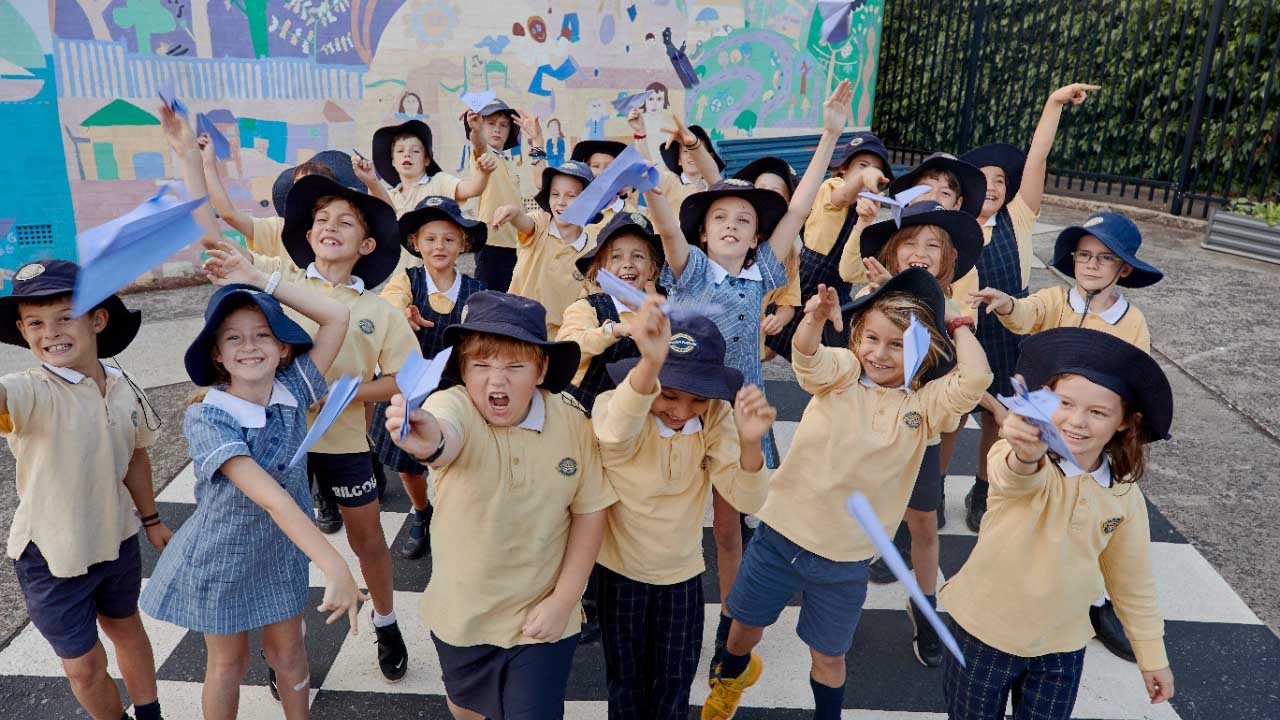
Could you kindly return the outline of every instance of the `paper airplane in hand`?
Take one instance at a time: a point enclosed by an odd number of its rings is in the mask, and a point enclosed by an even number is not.
[[[928,329],[919,323],[914,313],[911,313],[909,326],[903,336],[904,389],[908,389],[929,351],[931,338]]]
[[[600,211],[614,202],[619,192],[626,188],[632,188],[641,193],[651,190],[658,185],[659,173],[655,166],[643,158],[634,146],[629,146],[613,160],[606,169],[585,188],[582,192],[559,216],[560,221],[582,226],[589,225]]]
[[[212,142],[216,159],[224,161],[230,159],[230,145],[228,140],[205,113],[198,113],[196,117],[196,134],[208,134]]]
[[[352,376],[344,375],[335,382],[331,386],[323,407],[289,463],[289,467],[293,467],[306,456],[309,449],[332,425],[341,413],[351,402],[361,383],[361,378]]]
[[[597,273],[596,282],[604,293],[609,295],[633,311],[638,311],[645,301],[647,294],[622,280],[607,270],[602,268]],[[673,304],[668,302],[662,305],[662,312],[674,321],[683,321],[695,316],[710,317],[720,311],[720,306],[713,304]]]
[[[406,418],[399,433],[399,441],[403,442],[410,425],[407,416],[411,410],[420,408],[428,395],[438,387],[444,370],[453,348],[449,347],[441,351],[429,362],[416,352],[410,354],[395,377],[397,386],[405,401]]]
[[[187,107],[177,96],[173,79],[169,78],[162,81],[159,87],[158,92],[160,99],[178,115],[185,119],[189,116],[189,112]]]
[[[640,107],[646,102],[647,98],[650,93],[647,90],[642,92],[618,98],[611,102],[613,106],[619,115],[626,117],[633,108]]]
[[[1052,421],[1053,416],[1061,402],[1060,397],[1047,387],[1030,392],[1018,377],[1013,377],[1010,382],[1014,391],[1014,396],[997,395],[997,399],[1012,412],[1022,417],[1039,430],[1041,439],[1051,451],[1061,458],[1079,466],[1065,441]]]
[[[462,94],[461,99],[468,109],[476,113],[480,113],[483,109],[496,100],[496,93],[492,91],[484,91],[482,92],[473,92]]]
[[[918,185],[891,196],[882,195],[868,191],[859,192],[859,197],[866,198],[890,207],[896,226],[901,227],[902,210],[917,198],[933,189],[927,185]]]

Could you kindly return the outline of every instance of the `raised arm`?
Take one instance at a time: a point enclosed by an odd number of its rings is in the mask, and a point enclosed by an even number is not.
[[[1010,195],[1019,194],[1032,212],[1038,214],[1041,208],[1047,167],[1047,159],[1055,139],[1063,107],[1067,105],[1080,105],[1085,101],[1088,92],[1100,90],[1102,86],[1074,83],[1055,90],[1047,100],[1029,148],[1020,187],[1007,189]]]
[[[496,230],[508,223],[513,224],[520,234],[527,235],[535,230],[535,222],[531,215],[525,212],[515,205],[504,205],[495,210],[490,226],[492,230]]]
[[[386,427],[394,443],[399,446],[421,463],[437,469],[446,466],[458,457],[462,449],[462,434],[449,422],[441,422],[431,413],[423,409],[413,409],[408,412],[409,430],[403,440],[399,439],[401,428],[406,420],[406,409],[404,396],[396,393],[391,399],[386,412]],[[439,447],[441,452],[429,462],[425,462],[426,458],[431,458]]]
[[[379,198],[389,205],[396,206],[385,185],[378,176],[372,161],[361,156],[356,156],[351,159],[352,170],[365,186],[369,195]]]
[[[787,212],[777,226],[769,240],[775,255],[779,258],[784,258],[791,252],[794,241],[800,232],[812,208],[840,135],[849,117],[851,109],[852,87],[848,80],[843,80],[824,104],[824,129],[815,153],[790,202]]]
[[[163,131],[174,153],[178,156],[187,190],[189,196],[195,198],[208,194],[200,151],[197,147],[194,134],[187,122],[180,117],[166,104],[162,104],[159,110]],[[208,203],[203,203],[192,213],[206,234],[201,239],[202,246],[206,249],[216,247],[221,240],[221,235],[213,209]]]
[[[235,208],[227,193],[218,169],[212,141],[207,134],[201,134],[197,139],[203,167],[203,174],[211,203],[218,216],[231,227],[245,236],[251,243],[254,239],[252,219],[249,215]]]
[[[476,170],[470,177],[459,182],[455,190],[454,199],[461,204],[472,198],[479,196],[487,187],[490,177],[497,167],[497,161],[488,153],[473,158],[473,164]],[[540,184],[540,173],[535,173],[535,176]]]
[[[847,208],[859,201],[858,194],[864,191],[878,192],[890,182],[878,167],[866,167],[860,172],[855,174],[833,190],[830,195],[830,204],[838,208]]]
[[[664,196],[656,189],[645,193],[644,196],[655,230],[661,236],[666,263],[670,266],[674,280],[678,281],[688,263],[689,245],[680,226],[678,219]]]
[[[817,293],[810,298],[804,309],[804,315],[793,336],[793,350],[805,356],[813,355],[818,349],[825,323],[830,320],[838,333],[842,329],[843,321],[840,310],[840,302],[835,288],[820,284]]]
[[[687,128],[679,116],[672,114],[674,126],[662,130],[669,135],[668,147],[671,143],[680,143],[692,156],[696,167],[708,187],[721,180],[720,170],[710,152],[710,148]]]

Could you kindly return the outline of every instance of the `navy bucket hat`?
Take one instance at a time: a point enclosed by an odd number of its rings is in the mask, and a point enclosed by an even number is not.
[[[915,226],[932,225],[940,227],[948,234],[957,254],[952,281],[957,280],[969,272],[976,264],[984,245],[982,231],[975,218],[963,212],[946,210],[937,202],[927,201],[913,204],[903,208],[900,229],[893,219],[879,221],[864,229],[860,239],[860,254],[864,257],[877,257],[894,235],[902,229]]]
[[[860,131],[854,133],[849,141],[841,151],[833,156],[829,164],[829,170],[836,170],[842,167],[858,153],[871,153],[880,159],[883,173],[888,180],[894,180],[892,166],[887,149],[881,140],[871,132]]]
[[[876,290],[866,295],[861,296],[842,306],[842,312],[848,325],[852,326],[856,316],[873,306],[876,300],[887,294],[897,292],[906,294],[923,301],[930,309],[934,316],[934,325],[941,338],[951,338],[946,326],[945,311],[945,297],[941,287],[931,273],[921,268],[908,268],[892,277]],[[921,382],[926,383],[943,376],[955,367],[955,350],[953,344],[948,347],[949,357],[945,358],[932,368],[920,374]]]
[[[959,210],[977,218],[985,201],[986,179],[979,168],[948,153],[934,153],[926,158],[904,175],[892,181],[888,189],[888,195],[895,195],[918,185],[921,177],[931,171],[943,171],[952,173],[959,181],[962,203]]]
[[[501,336],[541,347],[546,354],[548,365],[546,376],[540,387],[557,394],[569,385],[578,368],[580,353],[577,343],[570,341],[555,342],[546,340],[546,310],[539,302],[519,296],[495,291],[481,291],[471,295],[463,308],[460,321],[445,328],[443,337],[446,346],[456,348],[463,336],[469,333],[482,333]],[[461,383],[460,352],[453,352],[447,362],[443,374],[446,379]]]
[[[726,344],[722,334],[712,320],[696,315],[684,321],[672,323],[668,355],[659,373],[659,382],[662,387],[689,393],[697,397],[722,400],[732,403],[745,380],[741,371],[725,366]],[[607,364],[606,369],[612,380],[619,385],[640,360],[637,356]]]
[[[356,262],[352,274],[360,278],[369,289],[381,284],[394,270],[400,259],[400,233],[394,210],[390,205],[370,195],[346,188],[322,176],[307,176],[299,180],[290,191],[286,204],[285,221],[282,237],[284,246],[294,264],[305,269],[316,259],[306,234],[312,228],[315,203],[321,198],[334,196],[343,198],[360,210],[368,227],[368,236],[375,239],[376,247],[370,254],[361,256]]]
[[[1018,148],[1006,143],[992,143],[981,146],[961,155],[959,159],[981,169],[990,166],[999,167],[1005,176],[1006,182],[1006,192],[1004,201],[1005,205],[1019,192],[1023,171],[1026,164],[1026,153]]]
[[[1142,415],[1143,436],[1146,442],[1169,439],[1173,412],[1173,394],[1168,379],[1158,363],[1148,354],[1130,343],[1107,333],[1085,328],[1061,327],[1034,334],[1021,343],[1016,372],[1021,374],[1028,388],[1037,390],[1058,374],[1079,375],[1114,392]]]
[[[313,344],[311,338],[303,328],[288,317],[277,299],[256,287],[245,284],[232,284],[220,288],[212,295],[206,308],[204,326],[185,353],[185,366],[193,383],[198,386],[213,386],[219,381],[218,367],[212,356],[218,330],[225,318],[236,310],[248,306],[254,306],[262,312],[276,340],[291,346],[294,357],[310,350]]]
[[[336,180],[339,184],[354,190],[363,192],[366,188],[356,175],[352,166],[352,159],[347,153],[336,150],[325,150],[317,153],[306,161],[324,166],[334,173]],[[273,183],[272,200],[276,215],[284,217],[287,196],[294,183],[294,175],[298,166],[294,166],[282,171]]]
[[[764,156],[753,161],[734,174],[733,178],[745,181],[754,184],[760,175],[768,173],[780,177],[788,187],[788,202],[798,186],[800,178],[790,164],[781,158],[772,156]]]
[[[77,264],[65,260],[45,259],[20,266],[13,276],[13,294],[0,298],[0,342],[21,347],[30,347],[17,328],[20,319],[19,305],[24,302],[42,302],[62,296],[71,297],[80,269]],[[97,335],[97,357],[102,358],[112,357],[124,351],[136,336],[141,326],[141,312],[128,309],[118,295],[113,294],[95,307],[105,309],[108,314],[107,326]]]
[[[401,216],[398,221],[402,246],[415,257],[421,257],[420,253],[412,246],[411,237],[422,226],[433,221],[441,220],[450,221],[461,228],[467,241],[467,247],[463,252],[475,253],[484,246],[487,239],[487,225],[480,221],[466,218],[457,203],[451,198],[440,196],[428,196],[418,203],[415,209]]]
[[[592,155],[599,154],[604,154],[614,158],[621,154],[628,147],[625,143],[607,140],[583,140],[574,145],[570,159],[584,164],[588,163]]]
[[[534,198],[539,207],[545,211],[550,212],[549,202],[552,182],[556,176],[564,176],[573,178],[581,182],[584,189],[593,181],[595,176],[585,162],[569,160],[556,167],[549,166],[543,169],[541,179],[542,183],[541,188]],[[592,218],[592,222],[599,222],[599,214]]]
[[[674,141],[661,145],[660,150],[664,163],[671,172],[678,175],[683,172],[679,160],[679,142]],[[706,130],[699,125],[691,125],[687,129],[704,144],[720,171],[724,171],[726,164],[718,154],[712,141]]]
[[[482,119],[498,114],[507,114],[511,121],[511,125],[507,140],[501,150],[511,150],[520,144],[521,129],[515,122],[517,111],[500,100],[496,100],[485,106],[478,114]],[[465,136],[470,141],[471,131],[466,119],[466,112],[461,118]]]
[[[615,237],[624,233],[642,238],[648,243],[657,269],[662,268],[664,261],[664,251],[660,236],[656,234],[648,218],[638,212],[619,212],[614,215],[598,234],[596,243],[584,254],[575,261],[576,268],[585,276],[596,256],[605,250],[609,242]]]
[[[1136,254],[1141,244],[1141,232],[1134,222],[1120,213],[1110,212],[1100,212],[1092,215],[1081,225],[1068,227],[1061,232],[1056,240],[1052,266],[1067,277],[1074,277],[1074,252],[1080,239],[1088,234],[1094,236],[1123,262],[1131,266],[1133,270],[1126,276],[1118,278],[1117,284],[1124,287],[1135,288],[1147,287],[1161,281],[1164,272],[1138,258]]]
[[[402,183],[392,155],[395,139],[401,136],[410,135],[418,138],[424,147],[428,163],[425,167],[425,176],[429,177],[443,171],[435,160],[432,145],[432,132],[427,124],[419,120],[410,120],[401,124],[379,128],[374,134],[372,142],[373,163],[379,176],[394,188]]]
[[[759,188],[744,180],[730,178],[714,184],[707,190],[690,194],[682,203],[679,210],[680,225],[687,241],[694,245],[698,244],[707,211],[711,204],[722,197],[738,197],[748,202],[757,212],[758,232],[766,242],[788,209],[788,202],[775,192]]]

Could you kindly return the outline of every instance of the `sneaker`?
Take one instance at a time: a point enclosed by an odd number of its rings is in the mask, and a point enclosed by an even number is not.
[[[429,504],[425,511],[421,515],[416,511],[411,511],[409,515],[409,535],[399,554],[406,559],[419,559],[425,556],[430,550],[429,525],[433,510]]]
[[[343,528],[343,519],[336,505],[323,498],[316,498],[316,526],[323,534],[335,534]]]
[[[966,515],[965,519],[966,525],[972,532],[979,532],[981,522],[987,508],[987,496],[986,492],[978,492],[975,485],[968,493],[965,498]]]
[[[889,567],[886,561],[882,558],[878,558],[869,565],[869,582],[880,585],[891,584],[897,582],[897,578]],[[909,569],[912,567],[909,553],[903,553],[902,556],[905,563]]]
[[[1101,607],[1091,606],[1089,612],[1091,623],[1100,642],[1114,655],[1129,662],[1136,662],[1132,647],[1124,632],[1121,622],[1109,597]]]
[[[279,703],[280,697],[277,682],[277,678],[276,673],[267,661],[265,657],[265,652],[260,650],[260,657],[268,667],[268,688],[273,699]]]
[[[407,650],[397,622],[384,627],[374,627],[376,638],[378,662],[381,673],[388,682],[394,683],[402,680],[407,671]]]
[[[942,659],[942,646],[936,631],[923,614],[909,598],[907,604],[907,610],[913,629],[913,651],[918,661],[926,667],[934,668],[940,666]]]
[[[715,688],[717,670],[723,659],[723,655],[725,648],[725,643],[717,639],[714,646],[713,652],[708,669],[707,682],[709,688]]]
[[[721,677],[719,664],[713,672],[711,691],[702,708],[700,720],[729,720],[734,717],[743,692],[757,682],[763,671],[763,662],[757,654],[752,652],[747,669],[739,676],[730,678]]]

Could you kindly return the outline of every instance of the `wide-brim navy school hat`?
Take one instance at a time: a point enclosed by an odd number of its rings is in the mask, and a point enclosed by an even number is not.
[[[575,265],[583,275],[587,273],[595,257],[602,252],[613,238],[623,233],[641,238],[649,244],[656,266],[659,270],[664,265],[664,251],[660,235],[656,234],[648,218],[638,212],[620,212],[615,214],[599,233],[595,244],[584,254],[575,261]]]
[[[1018,148],[1006,143],[991,143],[979,147],[961,155],[959,159],[981,169],[990,166],[999,167],[1005,176],[1006,181],[1005,206],[1019,192],[1024,168],[1026,164],[1026,153]]]
[[[660,153],[665,164],[672,173],[679,175],[683,172],[679,162],[679,141],[671,141],[660,146]],[[718,154],[710,137],[705,129],[699,125],[691,125],[687,129],[704,144],[720,171],[724,171],[726,164]]]
[[[571,153],[571,160],[582,163],[588,163],[593,154],[604,154],[614,158],[618,157],[627,147],[625,143],[607,140],[583,140],[575,144]]]
[[[352,272],[370,288],[379,285],[390,276],[399,262],[400,254],[400,230],[393,207],[376,197],[344,187],[324,177],[314,175],[301,178],[290,191],[286,202],[285,221],[282,237],[283,244],[295,266],[306,269],[315,259],[315,253],[308,240],[307,233],[312,228],[315,205],[320,198],[335,196],[346,200],[360,210],[368,227],[368,236],[375,239],[377,245],[371,253],[358,257]]]
[[[724,365],[726,345],[722,334],[711,320],[696,315],[684,321],[672,323],[668,355],[658,375],[659,383],[663,388],[682,391],[701,398],[717,399],[732,403],[744,382],[742,372]],[[605,368],[616,385],[622,383],[626,376],[641,361],[637,356],[608,364]]]
[[[940,337],[948,339],[948,357],[944,357],[938,364],[920,375],[921,380],[925,383],[944,376],[955,367],[955,349],[946,326],[945,311],[945,297],[941,287],[934,276],[923,268],[908,268],[890,278],[876,290],[844,304],[841,309],[847,324],[852,327],[857,315],[872,307],[877,299],[887,294],[896,292],[903,293],[924,301],[934,315],[934,325]]]
[[[507,140],[502,149],[504,151],[513,149],[520,144],[520,137],[521,133],[519,125],[515,121],[518,112],[500,100],[495,100],[483,108],[478,114],[482,119],[497,114],[507,114],[511,120],[511,125]],[[465,136],[469,142],[471,135],[471,130],[466,118],[465,111],[461,117]]]
[[[758,232],[763,242],[769,239],[779,222],[787,212],[788,204],[778,193],[768,190],[755,188],[753,184],[744,180],[729,178],[715,184],[705,191],[695,192],[684,199],[679,210],[680,225],[687,241],[693,244],[698,244],[707,211],[711,204],[723,197],[736,197],[747,201],[757,212]]]
[[[425,168],[425,177],[429,177],[443,171],[435,160],[432,145],[432,132],[427,124],[419,120],[413,119],[398,125],[382,127],[375,131],[372,142],[373,164],[379,176],[394,188],[402,183],[392,155],[395,138],[405,135],[411,135],[417,137],[423,145],[429,162]]]
[[[547,341],[546,310],[540,303],[524,297],[496,291],[482,291],[473,294],[468,298],[462,310],[460,321],[445,328],[443,338],[446,346],[456,348],[463,336],[469,333],[485,333],[509,338],[541,347],[546,354],[548,365],[546,376],[540,387],[557,393],[567,388],[577,371],[580,358],[580,349],[575,341]],[[443,374],[446,379],[461,383],[460,353],[455,351],[447,361]]]
[[[364,184],[356,175],[352,166],[352,159],[347,153],[336,150],[324,150],[312,156],[307,162],[315,163],[326,167],[334,173],[338,183],[354,190],[360,191],[364,190]],[[293,166],[281,172],[273,183],[272,194],[273,206],[278,216],[284,217],[287,196],[294,183],[294,175],[298,166]]]
[[[552,181],[557,176],[564,176],[573,178],[581,182],[584,189],[594,180],[595,176],[585,162],[569,160],[556,167],[549,166],[543,169],[541,179],[541,188],[534,197],[536,204],[545,211],[551,212],[549,202]],[[598,214],[592,218],[588,224],[598,222],[602,217]]]
[[[877,257],[897,232],[908,227],[930,225],[941,227],[948,234],[957,254],[952,281],[958,280],[973,269],[984,247],[982,230],[975,218],[963,212],[944,209],[939,203],[929,201],[912,204],[903,209],[900,228],[893,219],[879,221],[866,228],[860,237],[860,254],[864,257]]]
[[[424,225],[433,221],[442,220],[449,221],[461,228],[467,241],[467,246],[462,253],[476,253],[485,245],[487,238],[487,225],[480,221],[466,218],[454,199],[442,196],[428,196],[419,202],[415,209],[401,216],[398,221],[402,246],[411,254],[420,258],[421,254],[414,248],[410,237]]]
[[[44,259],[21,266],[14,274],[12,294],[0,298],[0,342],[26,348],[30,347],[17,327],[20,320],[19,305],[24,302],[38,302],[73,294],[80,267],[66,260]],[[108,314],[107,326],[97,334],[97,357],[102,358],[112,357],[124,351],[136,336],[141,326],[141,311],[129,310],[118,296],[113,294],[95,307],[105,309]]]
[[[186,369],[193,383],[198,386],[212,386],[218,382],[218,367],[211,355],[220,326],[227,316],[236,310],[251,305],[256,306],[263,314],[271,331],[277,340],[291,346],[294,357],[309,351],[313,345],[312,339],[304,329],[287,315],[278,300],[271,295],[251,285],[243,284],[231,284],[218,289],[211,297],[206,309],[204,326],[186,351],[184,359]]]
[[[1140,348],[1109,333],[1079,327],[1061,327],[1034,334],[1022,342],[1016,369],[1029,389],[1037,389],[1047,384],[1050,379],[1059,374],[1079,375],[1116,393],[1132,408],[1141,413],[1144,442],[1169,439],[1173,412],[1173,393],[1169,382],[1158,362]]]
[[[881,159],[883,175],[891,182],[894,178],[892,167],[887,149],[879,137],[870,132],[864,131],[854,132],[842,152],[833,156],[829,164],[829,170],[836,170],[841,168],[855,156],[860,153],[870,153]]]
[[[934,153],[926,158],[906,174],[893,180],[887,191],[892,196],[920,184],[919,178],[931,170],[947,171],[955,175],[959,183],[962,202],[959,210],[976,218],[980,214],[985,201],[986,179],[979,168],[948,153]]]
[[[800,179],[791,165],[784,160],[774,156],[764,156],[753,161],[734,174],[733,178],[745,181],[754,184],[761,174],[773,174],[781,178],[787,186],[789,195],[793,195],[799,183]]]
[[[1110,212],[1100,212],[1092,215],[1081,225],[1064,228],[1056,239],[1052,266],[1067,277],[1074,277],[1074,252],[1080,239],[1087,235],[1092,235],[1125,263],[1133,268],[1127,276],[1117,278],[1117,284],[1124,287],[1135,288],[1147,287],[1161,281],[1164,272],[1138,258],[1136,254],[1141,244],[1141,232],[1134,222],[1120,213]]]

